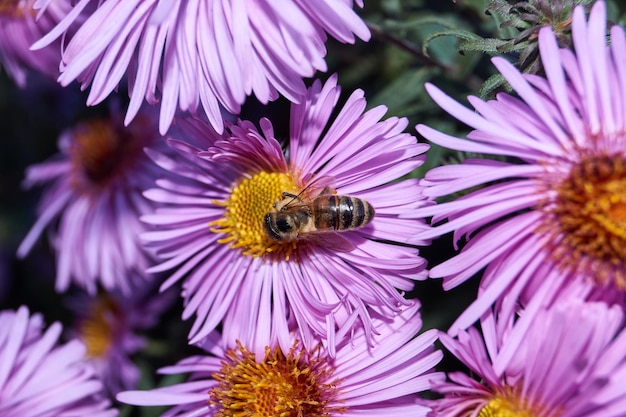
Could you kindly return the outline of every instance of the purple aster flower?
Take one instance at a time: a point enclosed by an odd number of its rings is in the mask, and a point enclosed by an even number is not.
[[[291,324],[297,323],[301,330],[301,339],[307,349],[320,337],[334,346],[360,320],[370,334],[370,312],[393,316],[406,301],[400,291],[412,290],[415,280],[426,278],[425,263],[414,247],[396,245],[428,226],[412,213],[426,203],[415,180],[390,182],[422,165],[427,145],[418,144],[414,136],[404,132],[407,119],[390,118],[380,121],[386,110],[383,106],[364,112],[366,103],[361,90],[352,94],[334,121],[328,125],[340,93],[334,76],[323,86],[318,79],[309,90],[304,103],[292,105],[290,139],[284,152],[276,139],[270,121],[261,119],[261,132],[247,120],[229,126],[223,137],[212,137],[210,128],[196,129],[205,142],[200,148],[178,141],[170,141],[180,154],[178,158],[170,159],[153,152],[153,159],[172,175],[157,183],[161,188],[147,191],[147,197],[162,204],[153,215],[146,215],[142,219],[161,229],[143,234],[149,246],[167,260],[150,271],[159,272],[177,268],[174,273],[163,285],[163,289],[184,278],[183,293],[186,303],[183,319],[195,313],[197,317],[189,335],[194,343],[207,335],[224,319],[225,337],[238,340],[244,334],[255,334],[259,345],[266,346],[275,334],[288,335]],[[342,223],[326,230],[321,224],[330,221],[322,214],[330,193],[312,209],[313,200],[325,190],[352,198],[344,204]],[[291,237],[280,240],[268,223],[268,213],[289,213],[297,214],[300,226],[293,225]],[[291,347],[292,341],[282,337],[280,346],[285,352]],[[365,213],[376,214],[368,224]],[[350,221],[361,227],[349,228]]]
[[[433,372],[433,368],[441,359],[441,352],[433,350],[437,331],[431,330],[415,337],[422,326],[417,304],[406,309],[392,320],[376,319],[374,326],[381,342],[370,348],[368,338],[362,327],[356,331],[351,341],[347,340],[337,348],[336,357],[331,357],[328,351],[319,346],[308,350],[292,335],[290,348],[284,351],[274,343],[271,347],[253,346],[242,341],[234,344],[216,342],[214,333],[202,344],[208,354],[186,358],[176,365],[160,370],[165,374],[191,373],[190,381],[147,391],[131,391],[118,394],[117,400],[136,405],[175,405],[162,416],[255,416],[281,415],[314,417],[319,416],[425,416],[430,408],[417,403],[417,393],[427,390],[435,383],[443,383],[443,374]]]
[[[339,41],[353,43],[356,36],[367,41],[370,35],[365,23],[353,12],[353,0],[308,1],[304,0],[286,0],[276,3],[256,0],[234,1],[193,1],[171,2],[153,0],[99,1],[97,9],[89,14],[63,50],[59,82],[64,86],[77,79],[84,87],[92,85],[87,105],[99,103],[115,89],[124,76],[128,77],[130,101],[125,123],[133,119],[144,99],[149,103],[161,102],[160,132],[165,133],[171,124],[177,108],[194,113],[201,107],[216,131],[223,132],[221,106],[230,113],[239,113],[240,106],[248,95],[253,94],[263,103],[276,98],[279,92],[292,101],[299,101],[306,92],[302,77],[312,77],[316,70],[326,71],[324,44],[328,34]],[[42,47],[61,36],[73,19],[81,15],[92,0],[79,0],[67,18],[34,46]],[[357,4],[362,8],[362,0],[356,0]]]
[[[42,316],[38,314],[30,315],[28,309],[23,306],[16,311],[5,310],[0,312],[0,414],[4,417],[20,417],[81,416],[109,417],[117,415],[117,410],[110,408],[110,402],[101,395],[103,387],[90,364],[84,361],[85,346],[77,340],[73,340],[63,345],[57,343],[63,327],[58,323],[51,324],[44,333]]]
[[[570,293],[611,302],[623,301],[626,287],[626,111],[626,38],[622,27],[612,26],[610,46],[606,44],[605,2],[597,2],[593,7],[587,24],[582,6],[575,9],[572,23],[574,51],[558,48],[553,34],[548,27],[539,32],[539,45],[546,77],[523,75],[505,60],[496,57],[493,62],[519,95],[499,94],[497,99],[485,102],[475,97],[468,98],[475,110],[470,110],[455,102],[433,86],[426,87],[434,100],[448,112],[474,129],[465,139],[455,138],[421,125],[417,127],[419,132],[434,143],[457,150],[505,157],[504,161],[485,158],[468,159],[462,164],[435,168],[425,175],[426,196],[435,198],[479,187],[460,198],[418,211],[421,216],[433,216],[433,223],[449,220],[416,237],[429,239],[454,230],[454,240],[469,239],[460,254],[431,269],[430,277],[444,277],[444,289],[455,287],[486,267],[477,299],[453,324],[451,332],[468,327],[496,301],[502,303],[502,314],[512,315],[520,303],[532,311],[540,305]]]
[[[491,312],[486,314],[481,323],[482,334],[475,328],[460,332],[456,340],[445,334],[440,335],[441,341],[448,350],[471,370],[472,376],[460,372],[450,373],[448,382],[435,385],[434,389],[445,396],[441,399],[427,402],[433,409],[432,417],[510,416],[561,417],[622,417],[626,408],[626,338],[623,310],[617,306],[609,306],[602,302],[586,302],[570,299],[541,310],[534,318],[522,315],[517,322],[497,317]]]
[[[136,388],[141,373],[131,359],[131,355],[135,354],[145,347],[146,341],[139,333],[153,327],[158,323],[160,315],[171,306],[177,294],[171,291],[156,295],[144,290],[135,292],[127,297],[117,293],[101,293],[94,297],[82,293],[70,299],[77,321],[72,333],[73,337],[82,341],[87,346],[86,359],[93,364],[107,392],[112,396],[121,391]]]
[[[33,8],[37,0],[14,0],[0,2],[0,64],[20,87],[26,86],[27,70],[32,69],[56,79],[59,74],[59,66],[61,43],[57,42],[38,51],[31,51],[30,46],[57,25],[67,14],[71,8],[69,1],[63,0],[51,0],[49,5],[45,11],[39,13]]]
[[[60,153],[46,162],[32,166],[27,170],[25,186],[42,185],[46,187],[38,207],[38,219],[18,249],[18,255],[22,257],[26,255],[45,228],[49,230],[51,243],[57,253],[56,290],[66,291],[72,282],[94,295],[99,282],[106,290],[118,290],[128,295],[133,288],[150,281],[152,276],[144,272],[152,263],[152,257],[139,241],[139,234],[148,228],[139,219],[140,215],[152,212],[153,204],[141,195],[144,190],[154,185],[154,180],[161,172],[144,153],[143,148],[148,145],[157,146],[164,142],[157,130],[156,118],[144,114],[126,129],[122,126],[120,118],[98,119],[82,123],[62,134],[59,140]]]

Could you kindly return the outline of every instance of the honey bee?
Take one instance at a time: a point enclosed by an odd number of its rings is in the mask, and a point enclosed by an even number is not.
[[[264,216],[264,229],[268,237],[276,241],[285,242],[303,239],[314,234],[319,234],[331,232],[339,232],[358,229],[365,226],[372,221],[375,214],[374,208],[365,200],[355,197],[335,194],[329,187],[325,187],[320,194],[312,199],[305,200],[299,195],[283,192],[281,200],[274,204],[274,209]]]

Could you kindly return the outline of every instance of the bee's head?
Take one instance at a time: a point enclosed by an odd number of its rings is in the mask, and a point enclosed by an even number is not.
[[[263,225],[266,235],[270,238],[277,241],[289,241],[297,238],[299,226],[299,222],[297,218],[289,213],[279,211],[275,212],[270,212],[265,215]]]

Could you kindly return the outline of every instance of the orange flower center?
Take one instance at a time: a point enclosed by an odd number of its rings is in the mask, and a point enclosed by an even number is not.
[[[11,18],[20,18],[24,16],[25,12],[28,12],[34,15],[35,11],[33,10],[31,6],[26,7],[26,2],[23,0],[0,0],[0,17]]]
[[[90,308],[89,315],[80,322],[79,329],[80,335],[87,348],[87,356],[96,359],[105,357],[113,343],[115,328],[120,320],[120,311],[116,304],[108,297],[104,296],[100,296],[94,300]]]
[[[560,265],[568,269],[588,272],[599,284],[613,283],[617,288],[626,289],[626,158],[622,155],[602,155],[584,158],[572,169],[568,177],[556,187],[556,204],[547,210],[558,225],[560,233],[553,240],[558,242],[553,250],[553,255]]]
[[[74,130],[70,152],[74,175],[73,185],[82,191],[91,189],[95,186],[99,188],[105,188],[110,181],[125,171],[127,165],[138,157],[144,144],[142,140],[130,130],[124,131],[118,128],[109,120],[100,119],[80,124]]]
[[[209,403],[217,408],[216,417],[327,417],[346,412],[346,408],[335,405],[338,393],[338,381],[330,382],[334,370],[325,359],[305,350],[296,342],[292,348],[285,356],[279,348],[267,348],[263,360],[257,363],[254,355],[239,343],[236,351],[231,349],[227,352],[220,371],[212,376],[220,384],[209,391],[210,398]]]

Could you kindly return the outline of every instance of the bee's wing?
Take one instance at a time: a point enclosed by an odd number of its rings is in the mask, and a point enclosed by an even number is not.
[[[355,248],[354,244],[339,233],[329,231],[327,232],[321,232],[306,233],[301,235],[302,238],[319,246],[326,247],[338,252],[347,252],[351,251]]]
[[[321,194],[323,190],[328,190],[331,194],[334,190],[330,186],[335,183],[335,178],[331,176],[327,175],[318,175],[317,173],[313,173],[310,177],[304,178],[304,182],[307,184],[303,191],[306,191],[308,195],[314,195]]]

